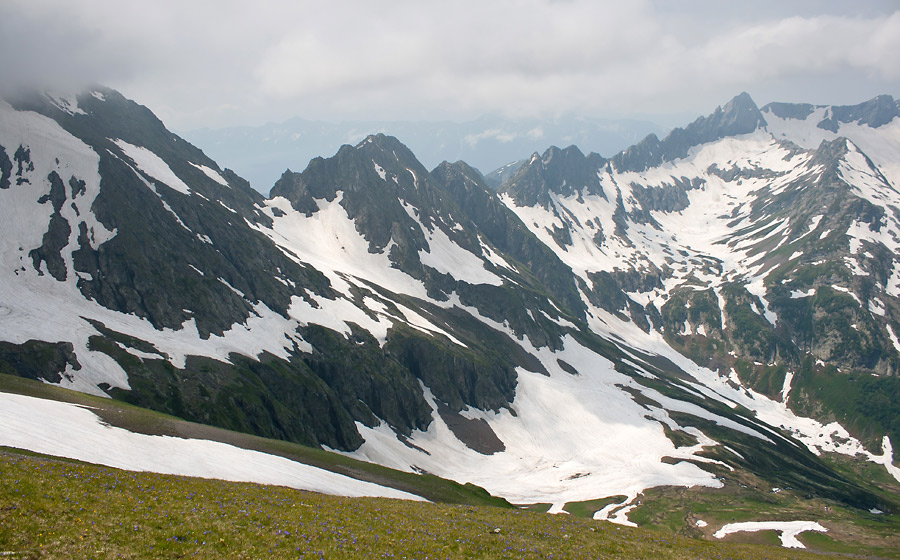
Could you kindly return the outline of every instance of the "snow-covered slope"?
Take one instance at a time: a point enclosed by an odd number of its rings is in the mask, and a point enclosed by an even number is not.
[[[412,500],[423,500],[419,496],[359,480],[269,454],[244,449],[214,441],[139,434],[106,424],[88,409],[72,404],[0,392],[0,445],[119,468],[196,477],[277,485],[335,495],[358,497],[383,497]]]
[[[379,134],[313,161],[303,173],[285,172],[266,200],[240,179],[167,130],[145,109],[107,89],[64,98],[33,94],[0,105],[0,229],[0,370],[124,400],[201,422],[325,447],[407,471],[426,472],[477,485],[516,502],[549,502],[557,512],[567,503],[624,494],[626,499],[597,513],[624,523],[640,492],[659,485],[721,487],[723,472],[742,471],[771,483],[862,507],[890,507],[815,457],[822,452],[861,453],[898,475],[891,462],[890,427],[870,424],[852,434],[833,419],[805,417],[796,403],[813,402],[807,380],[834,363],[884,375],[896,373],[897,285],[898,196],[891,181],[855,141],[838,139],[809,150],[778,137],[747,95],[661,141],[653,137],[611,161],[570,148],[535,155],[495,194],[469,166],[445,164],[430,173],[400,141]],[[850,320],[862,342],[827,321]]]
[[[559,164],[561,153],[572,159],[572,148],[537,154],[500,188],[502,201],[575,272],[594,333],[617,338],[631,331],[630,345],[668,356],[675,350],[718,372],[699,376],[708,387],[720,382],[754,390],[751,402],[742,403],[770,423],[787,428],[814,450],[838,450],[851,455],[864,451],[857,440],[843,447],[844,428],[800,419],[794,414],[816,410],[826,424],[836,417],[862,426],[876,457],[891,445],[884,432],[897,435],[890,421],[874,427],[857,406],[891,389],[900,361],[895,333],[900,322],[895,276],[900,235],[900,196],[890,170],[900,159],[896,130],[900,120],[894,100],[874,99],[869,105],[888,105],[878,121],[838,121],[833,131],[815,126],[824,115],[870,115],[864,104],[856,108],[813,108],[805,120],[780,115],[795,114],[784,108],[759,112],[748,98],[741,95],[722,109],[661,141],[651,138],[610,160],[596,161],[590,181],[570,163]],[[844,394],[857,400],[851,404],[822,399],[822,384],[846,385],[841,368],[861,371],[866,385]],[[751,125],[730,133],[724,129],[742,121]],[[888,419],[896,413],[882,410],[876,414]]]
[[[891,96],[883,95],[856,106],[842,107],[773,103],[761,108],[767,123],[767,129],[775,138],[784,138],[807,149],[815,149],[824,141],[832,141],[841,137],[849,139],[869,158],[874,162],[893,186],[900,184],[900,164],[896,155],[900,149],[900,119],[896,118],[900,110],[898,103]]]

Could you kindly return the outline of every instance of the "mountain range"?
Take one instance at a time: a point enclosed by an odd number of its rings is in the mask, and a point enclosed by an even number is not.
[[[258,190],[266,192],[285,168],[303,169],[308,161],[315,157],[332,155],[342,144],[356,144],[371,134],[380,133],[401,138],[425,166],[432,168],[445,160],[454,161],[463,160],[485,173],[522,159],[535,150],[541,150],[551,144],[569,145],[574,144],[607,153],[613,153],[631,145],[649,133],[662,133],[664,127],[646,120],[630,119],[600,119],[562,115],[550,118],[509,118],[498,115],[487,115],[466,122],[356,121],[336,123],[295,118],[283,122],[254,126],[190,130],[183,134],[187,140],[201,147],[217,161],[226,162]]]
[[[267,196],[165,127],[147,108],[99,86],[73,96],[23,91],[0,104],[0,371],[120,400],[213,426],[325,448],[389,467],[473,483],[516,504],[548,503],[552,513],[571,503],[613,498],[594,517],[630,524],[655,488],[726,490],[760,497],[784,488],[802,504],[815,499],[875,517],[900,511],[900,469],[893,465],[891,443],[900,441],[900,191],[900,105],[887,95],[850,107],[772,103],[760,109],[746,93],[661,139],[653,134],[611,157],[556,146],[524,157],[496,188],[462,160],[427,169],[400,140],[379,133],[312,160],[303,172],[284,171]]]

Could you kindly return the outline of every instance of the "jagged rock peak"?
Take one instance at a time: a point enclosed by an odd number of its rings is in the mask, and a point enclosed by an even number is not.
[[[719,123],[719,131],[721,135],[734,135],[748,133],[752,132],[758,128],[767,124],[761,112],[748,93],[744,92],[736,96],[723,107],[721,120]],[[714,115],[718,115],[718,110]]]
[[[742,92],[722,107],[718,107],[710,116],[698,118],[684,130],[684,134],[679,134],[677,128],[664,140],[664,144],[669,144],[684,137],[690,143],[671,146],[667,146],[667,154],[683,157],[687,154],[687,150],[694,145],[711,142],[726,137],[750,133],[767,124],[761,112],[747,92]]]
[[[417,158],[408,147],[395,137],[380,133],[370,135],[355,146],[356,150],[371,156],[378,153],[388,154],[392,155],[398,162],[419,164]]]
[[[836,169],[840,161],[848,152],[850,148],[850,143],[848,138],[840,137],[830,141],[822,141],[818,148],[815,150],[813,158],[810,162],[811,166],[819,165],[831,169]]]
[[[373,145],[382,149],[394,147],[399,144],[401,144],[395,137],[387,135],[383,133],[376,133],[369,135],[355,146],[356,149],[364,149],[370,145]]]
[[[334,156],[327,158],[318,157],[313,159],[302,173],[285,172],[272,189],[269,197],[285,196],[294,202],[297,210],[296,194],[304,196],[311,194],[318,198],[334,199],[337,190],[357,190],[383,183],[387,180],[400,186],[407,186],[412,189],[418,188],[420,179],[425,179],[428,173],[412,152],[397,138],[380,133],[370,135],[354,146],[342,145]]]
[[[686,157],[691,147],[715,141],[725,137],[750,133],[767,124],[761,112],[748,93],[744,92],[735,97],[723,106],[718,107],[711,115],[699,118],[685,128],[675,128],[662,142],[652,133],[638,144],[627,149],[612,158],[613,165],[620,171],[642,171],[665,162]]]
[[[450,230],[457,224],[455,207],[446,201],[446,194],[439,188],[431,174],[405,145],[395,137],[374,133],[355,146],[343,145],[333,157],[313,159],[302,173],[285,173],[272,189],[271,196],[285,196],[296,211],[310,216],[323,206],[322,200],[331,203],[337,198],[349,218],[354,221],[357,230],[369,243],[371,253],[383,252],[392,240],[396,248],[390,255],[399,269],[419,278],[424,273],[417,251],[430,251],[422,229],[440,227]],[[477,246],[477,238],[463,240],[453,239],[467,248]],[[411,218],[408,208],[415,208],[415,218]]]
[[[640,171],[661,162],[662,143],[656,135],[651,133],[638,143],[633,145],[614,156],[612,160],[613,164],[618,170],[624,170]]]
[[[530,205],[539,204],[545,206],[549,203],[548,193],[554,193],[564,196],[572,196],[576,194],[594,194],[606,197],[597,176],[597,170],[605,165],[607,161],[594,152],[586,156],[574,145],[563,149],[551,145],[542,156],[535,152],[527,163],[521,166],[517,172],[500,187],[499,191],[510,194],[519,204]]]
[[[453,177],[458,177],[463,178],[473,183],[479,183],[487,186],[480,172],[463,161],[458,161],[451,163],[446,160],[442,162],[431,171],[431,176],[448,178]],[[441,183],[446,183],[446,180]]]

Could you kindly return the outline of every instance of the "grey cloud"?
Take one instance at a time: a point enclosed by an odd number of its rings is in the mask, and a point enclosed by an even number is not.
[[[660,1],[463,0],[441,4],[396,0],[312,2],[214,0],[135,2],[104,0],[8,0],[0,26],[0,45],[5,53],[0,66],[5,82],[31,81],[69,83],[103,82],[148,105],[175,128],[259,123],[298,115],[310,118],[376,118],[437,119],[470,117],[487,112],[539,113],[571,111],[594,115],[632,113],[705,112],[742,90],[776,96],[756,101],[791,100],[812,86],[832,83],[834,92],[856,97],[823,102],[858,102],[880,93],[899,94],[900,70],[895,61],[900,39],[900,14],[889,1],[846,2],[801,0],[790,2],[721,3],[708,0]]]

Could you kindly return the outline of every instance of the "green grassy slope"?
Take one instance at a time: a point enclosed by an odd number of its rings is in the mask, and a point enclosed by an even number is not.
[[[276,455],[423,496],[444,506],[414,504],[388,500],[358,500],[337,498],[286,489],[121,471],[62,459],[38,458],[13,449],[0,454],[0,556],[33,557],[45,546],[53,550],[45,557],[89,557],[91,551],[100,551],[95,557],[191,556],[234,557],[246,542],[252,557],[290,557],[289,551],[322,551],[326,557],[347,557],[345,533],[317,525],[319,520],[302,521],[309,507],[332,524],[351,527],[354,536],[369,535],[360,550],[381,550],[374,557],[453,558],[458,557],[555,557],[788,558],[797,556],[777,548],[730,548],[735,543],[778,545],[775,532],[736,533],[719,542],[711,535],[724,524],[737,521],[815,520],[829,528],[826,534],[805,533],[800,539],[812,549],[824,552],[900,559],[900,515],[876,514],[785,487],[774,492],[766,481],[751,473],[713,466],[726,485],[721,489],[661,487],[647,490],[630,516],[646,533],[589,520],[595,511],[624,497],[609,497],[566,505],[569,515],[548,517],[538,503],[521,510],[477,487],[430,476],[397,471],[322,450],[196,424],[134,406],[12,376],[0,375],[0,391],[87,405],[110,424],[145,434],[205,438]],[[832,467],[876,494],[888,497],[900,495],[900,486],[879,465],[834,455],[827,459]],[[296,537],[297,530],[316,532],[301,542],[277,531],[286,530]],[[266,547],[285,542],[293,545],[273,556]],[[184,548],[195,540],[222,546]],[[147,534],[137,535],[120,529],[129,526]],[[363,531],[371,519],[380,520],[369,530]]]
[[[402,558],[517,558],[717,558],[748,559],[815,558],[808,553],[771,547],[707,542],[644,529],[635,529],[563,515],[549,515],[517,509],[422,503],[383,499],[347,499],[276,487],[125,471],[0,449],[0,554],[13,558]]]

